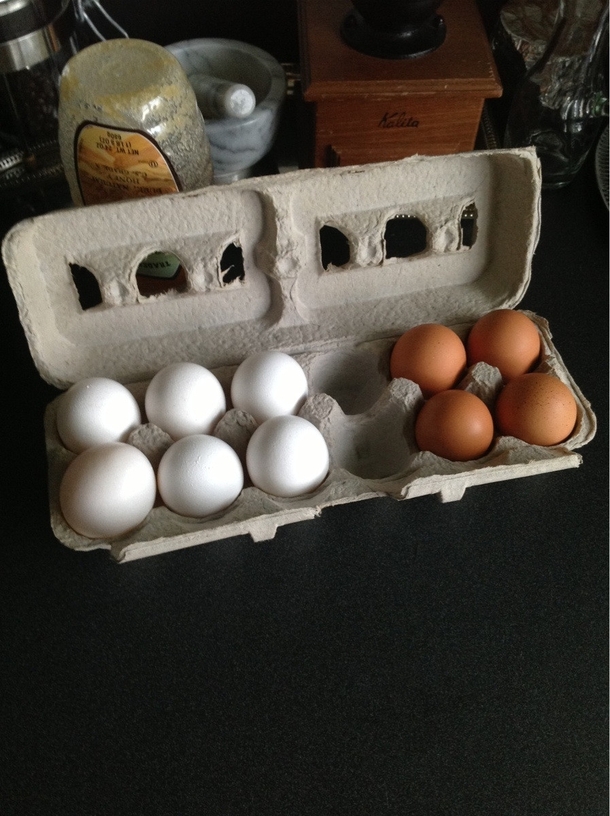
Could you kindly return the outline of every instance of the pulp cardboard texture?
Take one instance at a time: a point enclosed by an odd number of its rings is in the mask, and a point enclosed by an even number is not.
[[[320,428],[330,448],[331,468],[328,477],[314,493],[291,499],[273,497],[248,484],[227,511],[205,519],[189,519],[157,505],[138,529],[113,540],[88,540],[67,527],[58,506],[59,483],[73,455],[62,446],[55,427],[56,399],[48,407],[45,415],[52,528],[58,538],[73,549],[109,548],[116,560],[126,560],[246,533],[257,541],[272,538],[279,525],[315,517],[324,507],[387,494],[400,500],[435,492],[444,501],[459,499],[468,486],[577,466],[582,459],[574,450],[592,439],[596,419],[553,345],[545,319],[532,315],[541,332],[544,350],[538,370],[552,371],[571,388],[578,405],[578,424],[566,443],[544,449],[507,437],[497,439],[488,455],[473,462],[451,462],[415,448],[414,418],[423,400],[418,386],[407,380],[389,378],[389,355],[395,339],[413,324],[441,321],[465,337],[474,320],[493,308],[517,306],[527,287],[539,228],[540,169],[534,151],[517,149],[409,159],[356,167],[310,170],[245,180],[226,187],[210,187],[195,192],[56,212],[16,224],[3,243],[3,257],[34,361],[44,379],[63,389],[88,376],[108,376],[127,384],[142,404],[147,381],[166,364],[189,359],[215,371],[228,393],[232,373],[241,360],[256,350],[280,349],[296,357],[307,374],[311,394],[299,413]],[[138,263],[152,252],[164,250],[177,254],[188,272],[188,291],[148,297],[141,296],[135,279]],[[427,249],[409,257],[388,257],[385,231],[388,220],[402,216],[417,217],[426,227]],[[255,423],[246,413],[230,408],[214,432],[243,454]],[[349,241],[350,259],[340,267],[322,264],[320,229],[328,225],[341,231]],[[460,384],[491,404],[501,384],[497,369],[478,363]],[[104,299],[100,305],[83,310],[71,272],[74,263],[94,273]],[[130,439],[156,462],[172,440],[154,426],[145,423]],[[224,284],[219,262],[227,245],[242,248],[244,277]],[[474,205],[474,243],[463,240],[461,221],[465,209]]]

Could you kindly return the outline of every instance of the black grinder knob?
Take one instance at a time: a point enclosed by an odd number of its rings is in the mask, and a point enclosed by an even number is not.
[[[435,50],[444,42],[446,31],[444,19],[435,12],[443,0],[352,0],[353,8],[344,19],[341,28],[341,34],[346,43],[354,49],[370,56],[392,59],[402,59],[422,56]]]

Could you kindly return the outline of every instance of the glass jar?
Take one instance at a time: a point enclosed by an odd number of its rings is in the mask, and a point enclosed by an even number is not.
[[[69,59],[77,50],[76,24],[72,0],[0,0],[0,233],[18,220],[67,205],[70,198],[60,159],[57,137],[58,121],[58,88],[61,71]]]
[[[202,115],[198,108],[195,94],[184,71],[175,57],[160,45],[137,39],[114,39],[93,44],[76,54],[65,67],[60,81],[59,124],[60,154],[75,205],[102,203],[196,189],[211,184],[213,174],[208,141]]]
[[[3,77],[0,86],[1,136],[6,145],[29,151],[36,142],[57,139],[57,114],[59,77],[63,67],[76,50],[74,37],[75,21],[72,0],[0,0],[0,73]]]
[[[498,21],[492,32],[491,39],[491,47],[503,90],[502,97],[486,100],[486,106],[492,115],[500,143],[504,136],[507,120],[514,94],[526,74],[542,57],[556,27],[560,10],[559,0],[508,0],[501,8]]]
[[[597,0],[566,0],[560,3],[558,20],[552,37],[540,59],[527,71],[515,91],[509,112],[504,141],[505,147],[534,146],[541,161],[543,185],[547,187],[563,187],[572,180],[582,165],[608,114],[608,96],[604,73],[608,51],[608,2]]]
[[[167,49],[148,41],[124,38],[99,42],[84,48],[68,62],[61,77],[59,111],[59,143],[61,158],[74,205],[92,205],[199,189],[213,183],[213,169],[203,117],[198,107],[195,93],[180,63]],[[146,297],[173,289],[183,291],[187,284],[185,271],[180,259],[172,253],[160,250],[154,252],[140,263],[136,277],[140,293]]]

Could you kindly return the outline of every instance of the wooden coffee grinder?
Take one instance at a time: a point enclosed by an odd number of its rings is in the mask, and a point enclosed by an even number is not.
[[[308,124],[300,165],[319,167],[359,164],[396,159],[415,154],[434,155],[473,150],[485,99],[500,96],[502,91],[487,38],[474,0],[444,0],[441,15],[435,13],[442,0],[333,0],[298,0],[302,88]]]

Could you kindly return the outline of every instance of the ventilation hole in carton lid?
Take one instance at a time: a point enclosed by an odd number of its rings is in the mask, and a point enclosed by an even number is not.
[[[73,281],[76,288],[80,304],[82,309],[86,310],[102,303],[102,298],[99,284],[94,274],[88,268],[75,264],[70,264],[70,267]]]
[[[224,286],[238,282],[243,282],[245,278],[244,258],[242,249],[239,245],[232,243],[227,246],[224,251],[220,261],[220,282]]]
[[[425,225],[419,218],[406,214],[402,214],[388,220],[384,234],[385,252],[385,258],[404,258],[424,252],[427,248],[427,230]]]
[[[463,208],[460,218],[460,248],[470,248],[474,245],[476,238],[477,216],[477,210],[473,201]]]
[[[149,297],[170,291],[185,292],[187,287],[186,271],[179,257],[173,253],[164,251],[158,251],[150,254],[142,260],[137,269],[136,279],[139,291],[142,296]]]
[[[323,225],[319,232],[322,266],[326,271],[329,266],[342,267],[349,263],[350,259],[350,247],[348,239],[341,230],[330,225]]]

